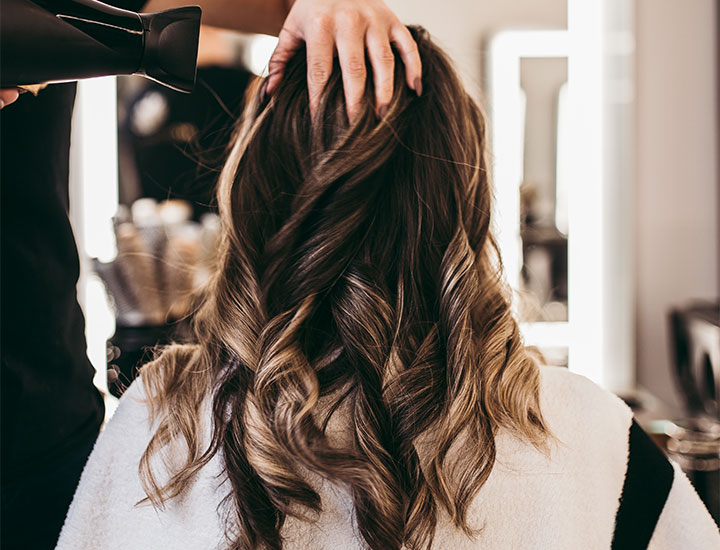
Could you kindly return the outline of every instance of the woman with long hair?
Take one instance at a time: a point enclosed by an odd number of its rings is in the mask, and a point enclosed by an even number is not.
[[[246,111],[235,133],[216,193],[223,228],[217,267],[194,316],[194,345],[171,345],[141,370],[92,452],[57,548],[395,549],[458,548],[622,548],[639,537],[654,548],[720,543],[716,528],[683,474],[649,446],[622,401],[581,377],[559,368],[540,367],[537,356],[524,346],[513,314],[492,229],[492,206],[484,115],[463,87],[448,58],[420,28],[411,28],[424,66],[421,96],[404,86],[403,63],[396,62],[392,103],[376,113],[372,80],[367,83],[362,110],[348,123],[340,71],[337,66],[312,113],[308,100],[305,59],[301,52],[287,64],[282,85],[269,97],[259,80],[249,91]],[[695,523],[691,534],[676,522],[688,518]]]

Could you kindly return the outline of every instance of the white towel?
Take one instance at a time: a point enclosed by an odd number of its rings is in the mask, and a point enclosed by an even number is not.
[[[610,550],[617,512],[625,478],[628,459],[628,435],[633,413],[621,400],[584,378],[561,368],[542,367],[541,405],[547,422],[561,443],[553,447],[549,460],[527,444],[505,433],[499,433],[497,461],[491,474],[470,508],[469,525],[484,528],[476,538],[469,538],[449,524],[446,517],[439,517],[433,548],[452,550],[476,549],[491,550],[525,549]],[[141,382],[137,380],[126,390],[117,411],[100,436],[84,470],[57,545],[57,550],[144,549],[205,550],[226,548],[225,528],[229,511],[220,504],[230,490],[229,483],[222,478],[222,456],[214,456],[182,498],[172,501],[161,511],[148,504],[137,505],[145,496],[138,477],[138,463],[152,433]],[[720,533],[684,474],[676,466],[674,480],[650,543],[649,550],[720,550]],[[287,550],[306,549],[349,550],[365,548],[354,523],[351,497],[343,487],[314,480],[323,502],[323,514],[312,524],[289,518],[282,529]],[[328,430],[342,431],[342,416],[332,420]],[[210,418],[207,406],[201,413]]]

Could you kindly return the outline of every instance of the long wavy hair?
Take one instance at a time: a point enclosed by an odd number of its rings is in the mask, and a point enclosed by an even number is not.
[[[423,64],[423,95],[419,97],[404,84],[404,66],[397,55],[392,102],[382,120],[375,115],[372,79],[366,83],[364,109],[351,125],[347,121],[340,69],[336,64],[313,118],[309,111],[305,52],[301,51],[288,63],[281,87],[267,99],[258,80],[248,92],[246,111],[233,138],[227,162],[219,178],[217,200],[222,222],[222,241],[217,269],[195,317],[195,345],[172,345],[141,371],[157,429],[141,461],[140,472],[149,501],[159,506],[183,492],[200,468],[219,452],[232,488],[234,527],[227,532],[231,549],[282,549],[281,529],[288,515],[305,519],[321,511],[322,502],[305,471],[346,487],[353,500],[358,530],[371,550],[430,548],[441,511],[460,529],[473,534],[467,520],[468,506],[494,468],[496,432],[503,428],[542,449],[548,435],[539,406],[539,368],[533,355],[525,348],[512,313],[491,228],[491,193],[485,149],[486,131],[482,112],[465,90],[447,57],[421,28],[411,27]],[[346,411],[351,443],[337,446],[326,435],[327,422],[342,402]],[[213,405],[211,444],[202,443],[200,409],[208,398]],[[161,482],[152,460],[157,454],[166,459],[170,477]],[[180,442],[185,453],[180,465],[170,451]]]

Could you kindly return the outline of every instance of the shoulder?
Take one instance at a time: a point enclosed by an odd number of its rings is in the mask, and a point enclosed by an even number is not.
[[[98,478],[112,472],[113,487],[136,477],[139,458],[143,453],[153,433],[153,428],[149,404],[146,397],[142,379],[138,376],[123,394],[114,413],[102,430],[86,465],[84,474],[90,484],[99,482]]]
[[[619,398],[587,378],[562,368],[552,367],[541,367],[541,386],[540,393],[541,409],[548,427],[554,438],[552,460],[555,470],[562,473],[562,486],[567,498],[568,508],[565,513],[587,532],[593,532],[594,538],[609,547],[615,527],[615,520],[625,481],[629,454],[629,439],[633,418],[632,410]]]
[[[589,400],[594,404],[606,407],[629,409],[618,397],[584,376],[573,372],[564,367],[546,366],[540,366],[541,398],[550,404],[551,399],[557,404],[575,404]]]
[[[593,504],[592,513],[595,522],[602,518],[606,525],[602,532],[605,537],[612,533],[612,548],[639,547],[657,549],[718,547],[720,536],[716,526],[683,472],[670,461],[633,419],[632,411],[622,400],[585,377],[557,367],[541,367],[541,407],[551,430],[561,443],[555,456],[562,462],[564,471],[577,473],[576,484],[583,489],[576,503],[581,503],[588,496]]]
[[[119,525],[128,519],[134,504],[146,497],[138,476],[139,459],[151,438],[151,423],[141,379],[136,379],[124,393],[114,414],[101,432],[85,466],[58,541],[57,549],[85,549],[106,547],[116,540],[122,540]]]
[[[588,379],[565,369],[542,366],[540,370],[540,408],[550,435],[546,452],[502,430],[497,439],[497,456],[493,471],[479,494],[474,519],[478,525],[486,526],[486,548],[569,548],[606,549],[611,547],[615,518],[626,472],[629,428],[632,422],[632,412],[622,401]]]
[[[138,442],[142,441],[146,444],[150,436],[152,428],[151,408],[146,393],[142,377],[138,376],[125,391],[120,399],[116,410],[104,428],[98,441],[109,439],[114,440],[120,439]],[[117,441],[112,441],[113,447]]]
[[[222,477],[222,463],[217,455],[198,473],[183,495],[158,508],[145,501],[146,495],[139,472],[140,461],[157,427],[152,415],[152,397],[146,394],[144,380],[140,376],[125,391],[115,413],[101,433],[85,467],[71,505],[57,545],[57,550],[94,550],[98,548],[131,548],[140,550],[160,548],[190,549],[199,548],[217,548],[224,536],[223,517],[218,513],[229,490]],[[164,481],[166,473],[160,457],[156,457],[160,482]],[[197,411],[201,415],[208,411]]]
[[[592,447],[611,441],[620,444],[620,448],[626,447],[633,416],[631,409],[618,397],[587,378],[561,367],[541,366],[540,370],[541,376],[540,399],[542,412],[552,431],[558,438],[572,440],[578,439],[595,441]]]

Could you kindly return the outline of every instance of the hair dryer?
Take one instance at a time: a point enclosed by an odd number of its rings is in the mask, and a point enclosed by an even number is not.
[[[151,14],[141,14],[113,7],[94,0],[2,0],[0,22],[0,87],[5,88],[14,86],[66,81],[109,75],[136,74],[145,76],[178,91],[189,92],[193,90],[195,80],[201,9],[195,5]]]

